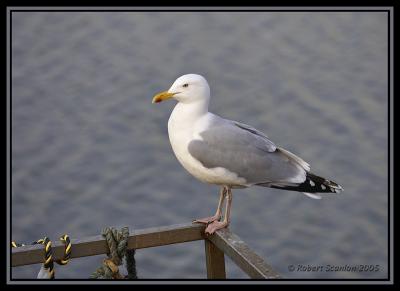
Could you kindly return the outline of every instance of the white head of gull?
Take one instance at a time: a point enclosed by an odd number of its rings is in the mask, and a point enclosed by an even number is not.
[[[294,154],[274,144],[267,135],[249,125],[222,118],[208,111],[210,99],[210,88],[207,81],[203,76],[195,74],[187,74],[178,78],[168,90],[155,95],[152,102],[157,103],[172,98],[178,101],[168,121],[168,132],[171,145],[178,160],[187,171],[202,182],[218,185],[221,187],[219,201],[215,215],[195,220],[193,222],[206,224],[206,234],[213,234],[216,230],[229,226],[232,198],[232,188],[244,188],[254,186],[260,186],[300,192],[312,198],[320,199],[322,197],[316,193],[339,193],[343,188],[334,182],[311,173],[309,164]],[[226,201],[224,217],[221,222],[223,202]]]

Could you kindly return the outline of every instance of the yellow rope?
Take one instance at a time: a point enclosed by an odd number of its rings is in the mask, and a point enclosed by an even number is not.
[[[40,239],[36,242],[42,244],[43,244],[45,249],[45,261],[43,264],[45,270],[49,273],[49,277],[50,279],[54,279],[54,265],[53,261],[52,248],[51,246],[52,244],[51,240],[47,237],[43,238],[45,239]]]
[[[45,256],[43,266],[44,268],[49,274],[50,279],[54,279],[55,275],[52,250],[52,244],[51,240],[47,237],[36,241],[32,243],[32,245],[39,244],[44,244]],[[69,236],[65,234],[60,237],[60,239],[64,245],[64,254],[63,258],[55,261],[58,265],[66,265],[70,260],[71,253],[72,247]],[[17,247],[26,246],[23,244],[19,244],[12,240],[11,245],[13,248]]]
[[[105,228],[102,233],[102,234],[106,239],[110,252],[108,258],[104,259],[102,266],[95,271],[90,277],[94,279],[137,279],[135,257],[135,250],[133,249],[128,250],[127,245],[129,234],[129,229],[125,227],[118,231],[114,228]],[[30,245],[43,244],[45,252],[43,267],[48,272],[50,280],[55,278],[54,262],[52,250],[52,241],[47,237],[34,242]],[[60,239],[64,245],[64,254],[63,258],[55,261],[58,265],[65,265],[70,261],[72,246],[69,236],[65,234],[60,237]],[[125,278],[120,275],[118,266],[122,264],[122,258],[126,255],[126,267],[128,271],[128,274]],[[13,248],[26,246],[25,244],[21,244],[11,241],[11,245]]]
[[[64,255],[62,259],[56,261],[57,264],[61,265],[65,265],[70,261],[70,257],[71,253],[72,245],[70,241],[69,236],[66,234],[64,234],[64,235],[60,237],[60,239],[64,244],[65,245],[64,250]]]

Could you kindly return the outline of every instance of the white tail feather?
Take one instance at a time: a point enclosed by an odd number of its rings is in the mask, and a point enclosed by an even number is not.
[[[317,194],[308,193],[306,192],[302,192],[303,194],[313,199],[321,199],[321,196]]]
[[[302,159],[296,155],[290,152],[289,151],[279,147],[278,149],[283,153],[289,158],[302,167],[305,171],[309,172],[310,170],[310,165]]]

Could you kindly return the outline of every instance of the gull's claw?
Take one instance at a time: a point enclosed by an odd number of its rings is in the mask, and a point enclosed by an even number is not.
[[[207,235],[212,235],[216,231],[223,228],[227,227],[229,224],[226,222],[215,221],[206,226],[205,233]]]
[[[222,217],[219,215],[214,215],[214,216],[198,219],[193,220],[192,223],[202,223],[208,225],[211,223],[215,222],[213,221],[217,221]]]

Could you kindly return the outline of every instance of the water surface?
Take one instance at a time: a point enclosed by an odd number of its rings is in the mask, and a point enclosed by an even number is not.
[[[172,152],[167,135],[167,121],[175,102],[151,105],[153,94],[167,89],[178,76],[188,73],[202,74],[208,79],[212,92],[211,111],[224,117],[244,122],[265,132],[277,144],[299,155],[311,164],[312,171],[340,183],[346,189],[342,195],[329,195],[323,200],[313,200],[299,193],[257,187],[234,191],[231,229],[286,278],[386,278],[387,271],[387,142],[387,13],[299,12],[218,13],[68,12],[12,12],[12,239],[26,243],[47,236],[55,240],[64,232],[75,238],[100,234],[102,228],[108,226],[129,226],[131,230],[186,222],[214,213],[218,198],[218,187],[196,181],[179,164]],[[137,266],[140,278],[206,278],[203,241],[137,251]],[[67,267],[56,266],[56,278],[86,278],[98,267],[104,256],[74,259]],[[380,266],[379,272],[290,272],[287,266],[300,264],[317,266],[371,264]],[[13,278],[34,278],[39,270],[39,265],[13,268]],[[230,278],[247,278],[229,259],[226,272]]]

